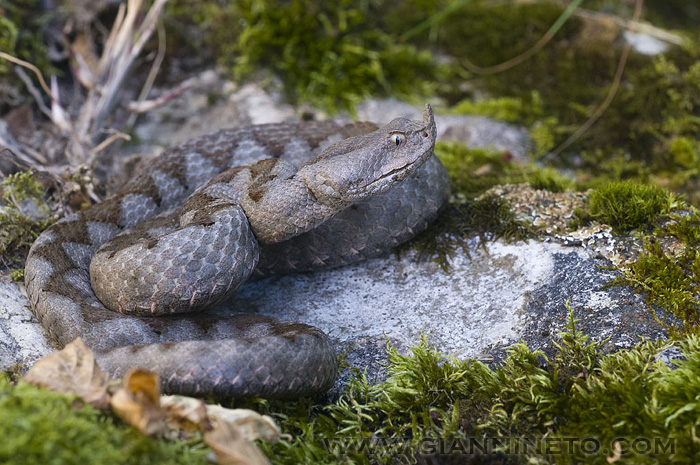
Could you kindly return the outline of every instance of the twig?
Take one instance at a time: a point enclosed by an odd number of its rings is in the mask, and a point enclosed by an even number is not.
[[[46,83],[40,70],[34,65],[30,63],[20,59],[14,57],[4,52],[0,52],[0,57],[5,59],[16,64],[29,69],[34,72],[38,79],[42,87],[46,94],[50,96],[52,95],[48,85]]]
[[[40,110],[43,113],[51,119],[51,112],[44,102],[42,96],[22,67],[16,66],[14,70],[15,72],[24,83],[30,93],[34,98]]]
[[[157,30],[158,34],[158,50],[157,55],[153,62],[146,80],[137,99],[137,102],[141,102],[145,101],[151,89],[159,71],[165,56],[166,50],[165,29],[162,21],[158,21],[158,26]],[[135,113],[131,113],[127,121],[127,126],[130,127],[134,124],[138,114]]]
[[[112,132],[113,134],[103,141],[98,145],[91,150],[91,155],[94,155],[113,143],[115,141],[119,139],[123,139],[129,141],[131,140],[131,136],[115,129],[112,129],[107,132]]]
[[[34,165],[37,161],[43,164],[47,162],[47,159],[40,153],[28,147],[24,147],[20,148],[18,145],[7,140],[0,134],[0,147],[3,147],[21,161],[30,166]],[[25,150],[30,152],[29,154],[25,154]]]
[[[177,87],[165,93],[156,99],[130,102],[125,106],[127,110],[135,114],[145,113],[153,110],[167,103],[181,94],[190,87],[198,80],[195,76],[184,81]]]
[[[493,74],[507,70],[522,63],[533,56],[543,48],[546,44],[550,42],[553,37],[574,12],[579,7],[583,0],[574,0],[568,5],[562,13],[552,25],[548,31],[540,38],[534,46],[517,56],[497,65],[486,67],[481,67],[474,64],[466,58],[462,58],[461,63],[467,70],[476,74],[484,75]]]
[[[612,83],[608,93],[605,99],[586,122],[573,133],[567,140],[552,151],[552,156],[557,156],[574,142],[595,123],[609,106],[617,92],[628,57],[631,47],[631,43],[627,40],[623,47],[617,69]],[[643,7],[643,0],[636,0],[635,8],[632,21],[637,22],[641,15]]]

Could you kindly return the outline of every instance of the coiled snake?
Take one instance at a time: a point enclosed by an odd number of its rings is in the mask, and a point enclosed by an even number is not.
[[[257,315],[234,314],[217,304],[232,294],[249,276],[338,266],[380,254],[415,235],[434,219],[450,193],[445,167],[432,155],[437,131],[431,107],[426,105],[422,122],[399,117],[380,129],[369,123],[306,122],[261,125],[219,131],[167,150],[112,198],[60,220],[40,235],[30,250],[25,269],[27,291],[36,316],[61,346],[80,336],[96,353],[100,366],[117,376],[137,365],[159,373],[164,391],[191,394],[286,396],[308,395],[328,390],[336,374],[336,355],[327,336],[317,328],[297,323],[285,323]]]

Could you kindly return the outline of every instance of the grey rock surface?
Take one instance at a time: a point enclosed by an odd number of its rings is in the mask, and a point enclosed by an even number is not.
[[[29,303],[23,289],[17,284],[4,277],[0,277],[0,370],[8,370],[15,367],[22,368],[28,367],[36,361],[53,350],[44,330],[35,318],[28,307]]]

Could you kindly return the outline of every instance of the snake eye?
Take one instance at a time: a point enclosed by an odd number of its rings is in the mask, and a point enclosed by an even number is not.
[[[393,140],[395,144],[397,147],[403,144],[405,139],[406,138],[402,135],[400,134],[397,134],[393,135]]]

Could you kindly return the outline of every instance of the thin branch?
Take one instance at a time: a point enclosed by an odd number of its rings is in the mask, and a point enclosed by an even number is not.
[[[37,151],[25,146],[21,148],[15,143],[12,141],[7,140],[0,134],[0,147],[4,147],[3,153],[6,150],[13,154],[15,157],[29,166],[33,166],[37,162],[44,164],[48,161],[42,154]],[[5,157],[4,153],[2,157]],[[26,151],[30,153],[25,153]]]
[[[119,139],[123,139],[127,141],[131,141],[131,136],[115,129],[108,130],[113,133],[113,134],[91,150],[91,156],[96,154],[114,142]]]
[[[178,86],[155,99],[151,100],[134,101],[125,105],[125,108],[132,113],[137,114],[145,113],[153,110],[167,103],[181,94],[192,86],[198,80],[195,76],[184,81]]]
[[[504,71],[520,64],[533,56],[543,48],[554,36],[581,4],[584,0],[573,0],[565,9],[544,35],[529,49],[517,56],[497,65],[486,67],[481,67],[474,64],[466,58],[462,58],[461,63],[470,72],[481,75],[493,74]]]
[[[126,7],[120,6],[114,25],[107,40],[95,74],[95,86],[90,91],[76,123],[76,131],[71,150],[71,164],[78,165],[86,162],[91,163],[97,151],[89,149],[103,128],[103,121],[110,116],[116,105],[121,88],[133,64],[158,24],[158,19],[167,0],[155,0],[141,22],[143,0],[129,0]]]
[[[43,89],[47,95],[52,96],[52,94],[49,87],[45,81],[41,72],[36,66],[30,63],[20,59],[14,57],[4,52],[0,52],[0,58],[3,58],[18,65],[29,69],[34,72],[38,79]]]
[[[631,44],[628,40],[624,45],[622,51],[616,72],[613,82],[605,99],[599,107],[595,111],[588,120],[563,143],[552,152],[552,156],[557,156],[572,144],[596,122],[609,106],[614,98],[619,87],[629,54],[631,48]],[[643,5],[643,0],[636,0],[635,8],[632,21],[637,22],[641,16]]]
[[[39,108],[47,117],[51,118],[51,112],[44,102],[41,94],[22,67],[16,65],[15,70],[16,73],[24,83],[27,89],[34,98]]]
[[[137,102],[142,102],[146,100],[159,71],[165,56],[166,50],[165,28],[162,21],[158,21],[158,26],[157,30],[158,34],[158,50],[156,58],[154,60],[146,80],[137,99]],[[132,112],[127,121],[127,126],[130,127],[134,124],[138,114]]]

